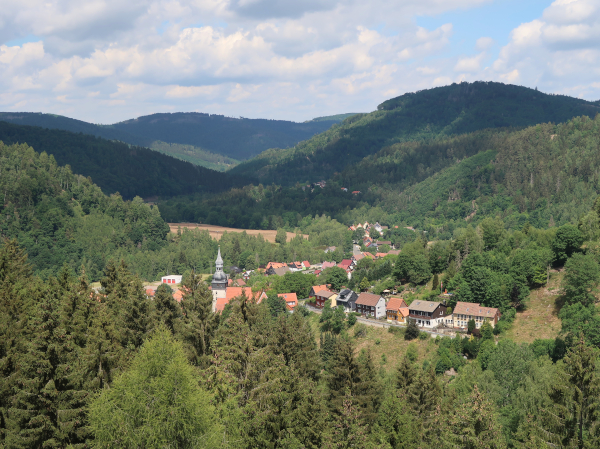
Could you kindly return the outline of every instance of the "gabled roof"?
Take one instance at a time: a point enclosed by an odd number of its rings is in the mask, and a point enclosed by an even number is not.
[[[353,297],[354,292],[347,288],[345,288],[340,291],[336,300],[339,302],[346,302]]]
[[[401,307],[398,309],[398,313],[402,315],[403,317],[407,317],[409,314],[409,308],[407,307]]]
[[[285,267],[275,268],[274,271],[275,275],[279,276],[283,276],[286,273],[291,271],[289,267],[287,266],[283,266]]]
[[[149,296],[153,297],[155,294],[155,290],[151,288],[147,288],[146,291],[146,295]]]
[[[325,261],[323,264],[322,269],[324,269],[334,267],[336,266],[336,262],[334,261],[330,262]]]
[[[416,300],[411,303],[408,307],[411,311],[432,312],[442,303],[438,302],[420,300]]]
[[[477,303],[457,302],[455,307],[452,313],[458,314],[487,317],[491,318],[495,316],[498,312],[498,308],[483,307]]]
[[[401,298],[391,297],[386,306],[386,310],[394,310],[396,311],[401,308],[406,308],[407,306],[404,300]]]
[[[389,255],[386,253],[376,253],[376,258],[383,258]]]
[[[362,292],[364,293],[360,293],[356,302],[357,305],[376,306],[382,297],[379,295],[374,294],[366,292]]]
[[[311,265],[309,261],[303,261],[302,264],[305,268],[309,268]]]
[[[269,270],[267,269],[274,268],[272,269],[280,268],[288,265],[284,263],[274,262],[270,262],[266,265],[265,269]]]
[[[319,276],[322,271],[323,270],[317,269],[319,270],[315,270],[314,273],[316,276]]]
[[[372,259],[375,259],[375,257],[372,253],[366,252],[363,253],[364,257],[368,257]]]
[[[183,292],[181,290],[177,290],[173,293],[173,297],[177,302],[181,302],[183,296]]]
[[[350,259],[345,259],[343,260],[338,265],[338,266],[346,270],[352,265],[352,260]]]
[[[288,309],[293,309],[298,303],[298,301],[296,293],[282,293],[277,296],[280,297],[285,300],[287,307],[288,305]]]
[[[317,285],[312,287],[311,290],[312,291],[316,294],[318,292],[322,290],[328,290],[327,285],[325,284],[321,285]]]
[[[244,292],[248,299],[252,300],[259,304],[265,299],[267,295],[264,291],[254,293],[250,287],[228,287],[226,291],[226,298],[217,298],[216,307],[216,312],[222,312],[226,304],[236,297],[240,297]]]
[[[316,296],[327,298],[329,298],[334,295],[336,295],[336,293],[325,289],[317,292],[316,291]]]

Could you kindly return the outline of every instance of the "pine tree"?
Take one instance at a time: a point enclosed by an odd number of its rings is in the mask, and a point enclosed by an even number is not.
[[[212,294],[208,289],[206,283],[202,281],[202,277],[194,272],[184,280],[182,288],[183,295],[181,303],[182,317],[178,322],[176,329],[176,333],[184,343],[184,349],[192,365],[207,367],[209,362],[210,349],[211,343],[219,323],[219,315],[212,312]]]
[[[327,449],[353,449],[366,448],[370,447],[368,436],[369,435],[368,428],[363,421],[361,411],[356,405],[353,397],[349,388],[345,388],[343,399],[341,406],[336,411],[336,417],[324,437],[324,442],[323,447]]]
[[[177,322],[181,316],[181,308],[173,297],[173,293],[170,287],[165,284],[161,284],[156,291],[154,299],[154,315],[155,327],[163,323],[173,334]]]
[[[396,382],[396,387],[398,390],[405,391],[412,385],[416,378],[417,374],[416,370],[407,355],[405,355],[402,360],[399,366],[397,371]]]
[[[61,322],[60,307],[63,286],[56,281],[51,281],[44,296],[36,308],[35,314],[28,327],[30,342],[25,353],[21,355],[17,382],[18,388],[10,399],[11,405],[7,415],[6,446],[15,448],[46,447],[63,447],[69,444],[82,444],[86,436],[83,427],[85,422],[84,407],[88,392],[78,387],[78,375],[73,376],[79,356],[77,349]]]
[[[466,449],[501,449],[506,447],[494,406],[475,385],[473,392],[468,399],[462,401],[455,410],[446,417],[442,437],[441,447],[446,448],[453,448],[458,447]]]

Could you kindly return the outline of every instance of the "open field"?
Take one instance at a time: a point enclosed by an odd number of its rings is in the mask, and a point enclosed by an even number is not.
[[[563,274],[558,272],[551,272],[549,285],[532,291],[525,310],[517,314],[511,329],[503,336],[517,342],[530,343],[537,339],[552,339],[557,337],[561,328],[561,321],[558,316],[562,304],[559,299],[560,295],[560,284],[562,280]]]
[[[412,343],[416,350],[417,356],[416,362],[420,367],[424,360],[433,356],[437,350],[435,340],[429,337],[425,340],[416,339],[411,341],[404,340],[403,334],[394,334],[383,328],[368,326],[364,326],[366,332],[364,336],[357,338],[354,335],[359,322],[347,331],[356,345],[356,355],[363,349],[370,353],[376,368],[379,369],[383,367],[388,374],[394,375],[404,356],[409,345]],[[309,320],[318,345],[320,333],[319,324],[319,315],[315,313],[310,315]]]
[[[170,231],[176,234],[178,228],[185,229],[191,229],[208,230],[210,236],[216,240],[220,240],[224,232],[245,232],[249,235],[262,235],[265,240],[275,244],[276,230],[262,230],[242,229],[225,227],[212,225],[191,223],[169,223]],[[287,240],[288,242],[297,235],[291,232],[287,232]],[[303,235],[304,238],[308,239],[308,235]]]

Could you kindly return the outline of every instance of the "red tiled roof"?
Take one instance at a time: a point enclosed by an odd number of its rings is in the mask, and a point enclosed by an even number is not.
[[[310,263],[309,261],[303,261],[302,264],[307,268],[309,268],[311,264]]]
[[[298,301],[296,293],[283,293],[277,295],[282,298],[286,303],[286,307],[287,305],[288,309],[292,310],[297,306],[298,302]]]
[[[319,276],[322,271],[323,270],[315,270],[314,274],[317,276]]]
[[[404,300],[401,298],[391,297],[386,306],[386,310],[398,310],[401,308],[406,308],[407,306]]]
[[[356,301],[356,305],[376,306],[379,301],[381,297],[380,295],[372,294],[373,293],[362,292],[358,297]]]
[[[322,267],[324,269],[337,266],[335,261],[330,262],[324,261]]]
[[[270,262],[266,265],[265,269],[273,268],[275,269],[285,267],[287,267],[287,264],[283,263],[274,262]]]
[[[181,302],[183,296],[183,292],[181,290],[177,290],[173,293],[173,297],[177,302]]]
[[[261,303],[263,299],[267,296],[265,292],[258,292],[254,293],[250,287],[228,287],[226,291],[226,298],[217,298],[216,307],[216,312],[222,312],[226,304],[233,299],[241,296],[244,292],[248,299],[255,301],[259,304]]]
[[[319,285],[313,286],[311,290],[316,294],[317,293],[322,290],[328,290],[327,285],[325,284],[321,285]]]
[[[352,265],[352,260],[350,259],[343,259],[338,266],[346,270]]]
[[[146,295],[149,296],[153,297],[155,294],[155,290],[151,288],[147,288],[146,291]]]

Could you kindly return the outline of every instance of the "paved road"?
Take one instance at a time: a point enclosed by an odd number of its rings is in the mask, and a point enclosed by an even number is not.
[[[373,319],[369,319],[361,317],[357,317],[357,321],[369,326],[385,328],[394,327],[400,328],[404,328],[404,325],[395,324],[385,321],[381,321]],[[430,334],[433,339],[438,336],[442,337],[450,335],[443,334],[429,330],[424,329],[420,329],[421,331],[426,332]],[[307,309],[318,314],[322,314],[322,309],[316,308],[306,304]]]

